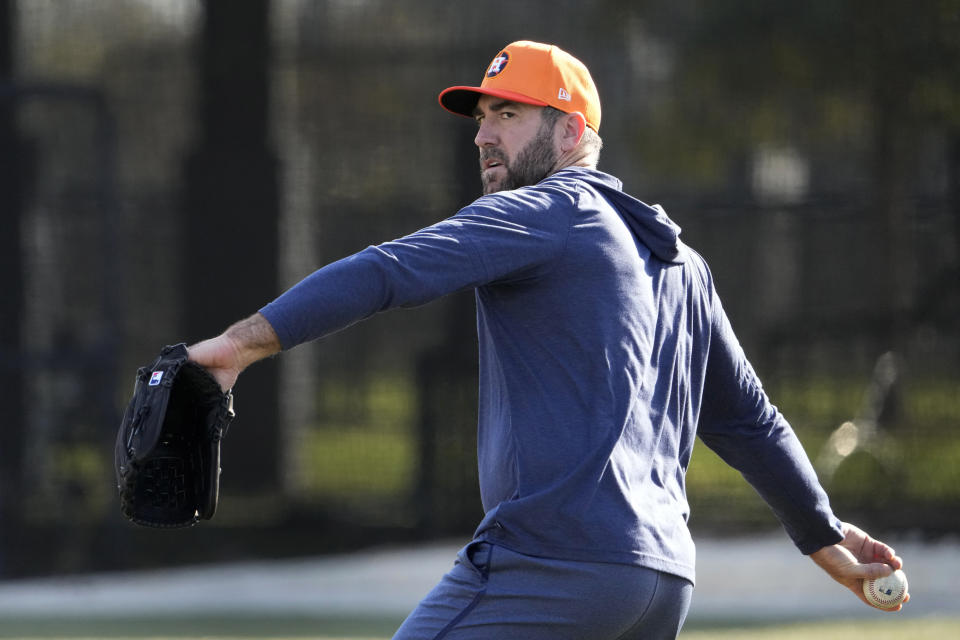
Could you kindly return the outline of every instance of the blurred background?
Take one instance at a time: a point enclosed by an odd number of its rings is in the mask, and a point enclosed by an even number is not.
[[[476,342],[472,294],[458,295],[412,310],[384,314],[248,370],[235,388],[238,417],[224,442],[221,507],[215,519],[189,531],[159,532],[135,528],[120,517],[114,483],[113,442],[138,367],[148,364],[164,344],[207,338],[261,306],[320,265],[452,215],[480,194],[473,123],[442,111],[436,96],[447,85],[479,83],[489,60],[514,39],[553,41],[587,63],[604,101],[602,169],[620,177],[629,193],[666,209],[710,263],[726,309],[769,394],[794,426],[829,490],[838,515],[879,533],[937,539],[960,532],[960,7],[960,0],[812,0],[805,3],[685,0],[584,0],[453,2],[449,0],[0,0],[0,578],[341,552],[389,542],[416,543],[469,535],[481,517],[475,467]],[[688,477],[695,535],[753,535],[779,529],[776,520],[739,476],[699,444]]]

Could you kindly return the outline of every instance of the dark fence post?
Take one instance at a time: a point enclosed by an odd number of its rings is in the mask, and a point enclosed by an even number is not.
[[[186,164],[186,199],[182,224],[183,325],[186,339],[195,340],[212,336],[233,322],[252,313],[278,294],[278,193],[277,160],[269,145],[269,0],[250,0],[239,3],[207,1],[200,57],[200,146]],[[224,444],[225,456],[223,490],[262,494],[277,490],[279,483],[278,379],[276,361],[266,361],[245,372],[237,388],[237,420]]]
[[[417,370],[418,402],[420,409],[418,444],[420,459],[417,482],[418,525],[426,536],[470,532],[482,517],[477,474],[476,436],[477,420],[477,363],[475,299],[472,292],[462,292],[450,297],[448,304],[443,343],[419,357]],[[458,120],[452,120],[450,142],[455,151],[457,208],[465,206],[481,195],[477,152],[472,142],[476,128]]]
[[[19,138],[15,121],[16,103],[11,91],[8,98],[0,95],[0,230],[0,289],[3,293],[0,309],[0,384],[3,400],[0,404],[0,427],[3,433],[3,442],[0,448],[0,576],[6,573],[6,555],[12,552],[15,544],[13,533],[19,530],[21,507],[17,489],[22,480],[22,466],[25,423],[22,368],[22,332],[21,323],[23,308],[21,232],[21,218],[23,199],[23,182],[26,166],[25,150]],[[9,81],[13,76],[14,8],[9,0],[0,0],[0,84]]]

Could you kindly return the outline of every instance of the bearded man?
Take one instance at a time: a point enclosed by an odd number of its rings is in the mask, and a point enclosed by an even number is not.
[[[704,259],[680,240],[678,228],[659,206],[650,206],[624,193],[619,180],[596,169],[601,147],[599,94],[585,65],[558,47],[521,40],[507,46],[493,59],[480,86],[454,86],[439,94],[442,107],[476,121],[483,196],[447,219],[402,238],[372,247],[319,269],[252,316],[190,349],[191,357],[214,373],[224,390],[232,387],[241,371],[255,361],[331,333],[386,309],[421,304],[462,289],[475,289],[479,349],[478,466],[484,517],[452,568],[398,629],[396,639],[592,639],[675,638],[688,612],[696,574],[684,480],[697,436],[745,475],[772,508],[796,546],[862,599],[860,579],[886,575],[903,564],[891,548],[836,517],[791,426],[769,401],[735,337]]]

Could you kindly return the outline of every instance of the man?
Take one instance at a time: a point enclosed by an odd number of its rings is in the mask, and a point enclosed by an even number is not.
[[[863,600],[859,580],[888,574],[903,564],[891,548],[836,518],[791,427],[769,402],[733,334],[704,260],[679,240],[679,229],[663,212],[622,193],[620,181],[595,169],[600,151],[600,101],[588,70],[580,61],[554,46],[523,41],[510,44],[491,61],[480,87],[451,87],[439,95],[443,108],[475,118],[484,196],[448,219],[400,239],[369,248],[318,270],[248,319],[191,348],[191,357],[211,370],[225,389],[253,362],[390,308],[420,304],[467,287],[476,291],[480,364],[478,459],[484,518],[452,569],[407,619],[395,638],[597,638],[675,638],[690,604],[694,577],[694,547],[688,531],[684,478],[697,435],[741,472],[770,504],[797,547]]]

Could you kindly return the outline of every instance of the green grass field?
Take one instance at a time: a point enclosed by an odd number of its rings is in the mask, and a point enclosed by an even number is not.
[[[143,640],[221,640],[259,638],[266,640],[289,640],[309,638],[320,640],[388,640],[399,621],[392,619],[361,620],[341,619],[310,619],[294,617],[262,618],[150,620],[103,620],[98,622],[71,620],[23,621],[0,620],[0,638],[94,640],[118,639]],[[814,638],[818,640],[855,640],[866,638],[873,640],[937,640],[960,637],[960,617],[915,619],[891,615],[871,620],[830,621],[734,626],[725,624],[712,627],[702,622],[694,622],[679,636],[685,640],[796,640]]]
[[[686,640],[805,640],[812,638],[819,640],[857,640],[861,639],[880,640],[941,640],[960,637],[960,618],[950,619],[929,619],[917,620],[895,619],[891,615],[891,619],[863,621],[838,621],[784,624],[771,626],[747,627],[740,627],[721,629],[700,629],[692,628],[682,633],[680,637]]]

